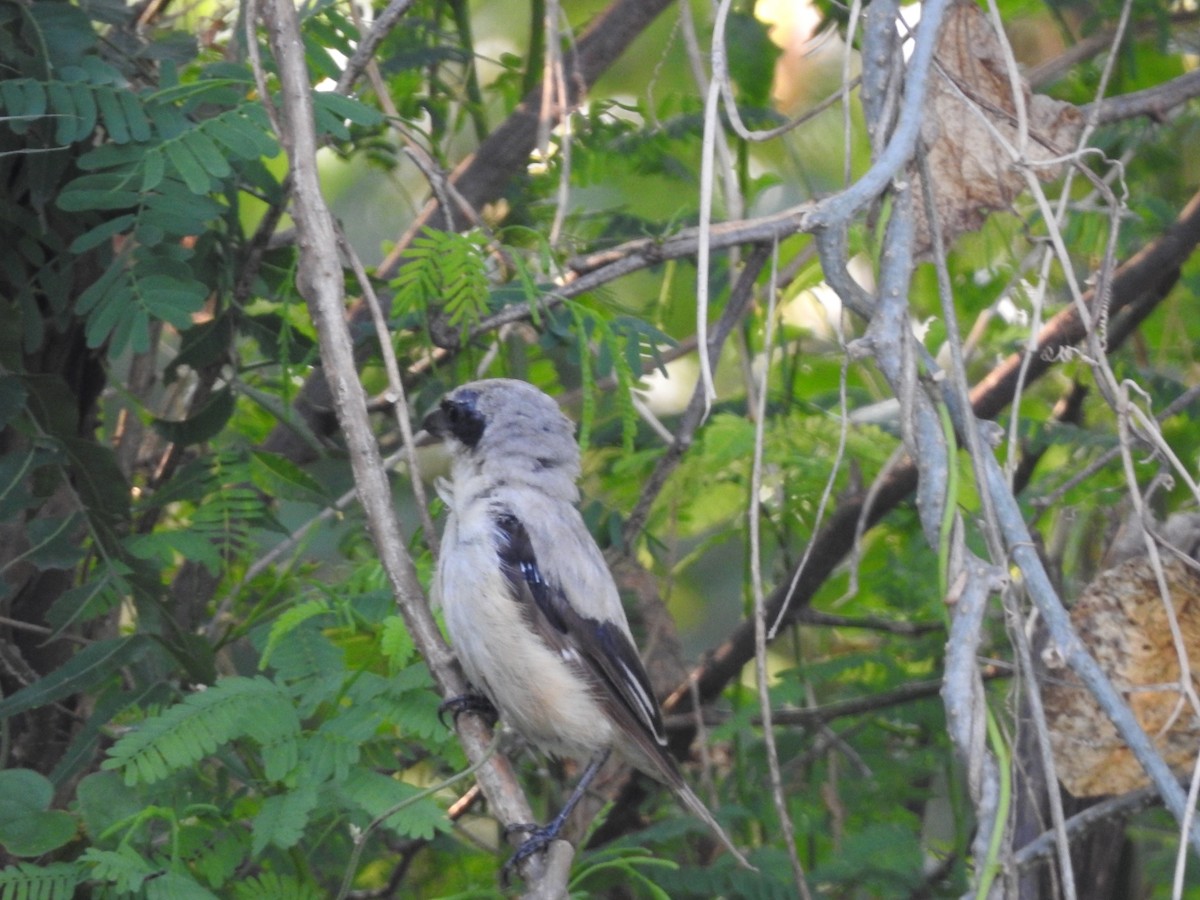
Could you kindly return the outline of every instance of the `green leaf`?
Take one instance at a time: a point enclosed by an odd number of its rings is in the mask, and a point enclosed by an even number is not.
[[[59,441],[75,436],[77,427],[77,419],[71,408],[77,405],[77,399],[60,375],[45,374],[26,374],[21,377],[28,396],[26,407],[29,414],[40,429]]]
[[[152,133],[149,121],[143,109],[141,101],[137,94],[130,90],[117,91],[118,99],[122,105],[131,139],[138,142],[145,142],[150,140]]]
[[[13,120],[18,120],[28,115],[25,100],[26,95],[24,89],[25,79],[8,79],[0,81],[0,102],[3,106],[6,118],[10,119],[9,126],[13,126]]]
[[[739,106],[763,109],[770,108],[770,93],[774,79],[775,63],[781,52],[768,36],[766,25],[749,13],[735,11],[729,16],[727,30],[730,74],[738,89]]]
[[[316,91],[314,95],[314,106],[327,111],[332,115],[349,121],[362,126],[371,127],[381,124],[383,120],[382,112],[356,99],[331,91]]]
[[[309,817],[318,800],[318,785],[305,783],[290,792],[265,798],[259,811],[252,823],[252,855],[258,857],[270,843],[282,849],[292,848],[302,838]]]
[[[55,120],[55,139],[58,144],[65,145],[72,143],[76,137],[77,116],[74,100],[68,85],[58,81],[51,81],[47,86],[47,92],[49,97],[51,114]]]
[[[145,105],[145,112],[149,117],[162,140],[167,143],[174,142],[182,135],[195,126],[188,119],[182,110],[172,102],[163,102],[163,90],[155,92],[154,98],[147,101]]]
[[[234,413],[236,406],[236,399],[232,390],[227,387],[216,392],[200,410],[186,420],[178,421],[171,421],[160,419],[153,419],[154,428],[168,441],[185,446],[203,443],[211,439],[220,433]]]
[[[112,173],[101,172],[81,176],[67,184],[57,199],[58,208],[68,212],[76,212],[90,210],[120,210],[138,206],[140,198],[136,190],[120,176]]]
[[[117,91],[109,87],[101,87],[96,90],[95,97],[103,124],[111,140],[118,144],[127,144],[130,140],[130,133],[128,121],[123,107],[117,96]]]
[[[36,80],[27,79],[23,81],[24,89],[24,115],[35,118],[43,116],[49,108],[49,100],[44,86]]]
[[[100,172],[119,168],[120,172],[108,172],[108,177],[126,179],[125,170],[137,165],[145,149],[143,145],[126,144],[122,145],[111,142],[103,142],[84,153],[78,158],[78,165],[82,170]]]
[[[338,790],[349,803],[360,808],[373,818],[390,812],[382,824],[402,837],[413,837],[425,840],[432,839],[437,833],[448,831],[452,825],[438,805],[429,796],[418,796],[421,792],[415,787],[371,770],[360,768],[355,769],[347,779],[338,785]]]
[[[203,124],[204,131],[217,141],[223,144],[239,158],[246,160],[255,160],[261,157],[274,157],[278,152],[278,146],[274,139],[252,120],[234,111],[230,111]]]
[[[107,341],[109,357],[118,357],[130,344],[138,353],[148,348],[150,319],[162,319],[180,330],[190,328],[193,315],[201,309],[209,293],[207,286],[193,278],[188,266],[165,256],[159,256],[142,248],[142,253],[131,271],[120,259],[114,261],[107,272],[82,294],[76,307],[88,315],[85,333],[89,346],[99,347]]]
[[[89,621],[114,607],[128,591],[128,586],[120,576],[127,574],[125,566],[114,560],[96,576],[84,583],[61,593],[54,601],[46,613],[46,622],[59,632],[75,621]]]
[[[148,148],[143,158],[141,189],[143,193],[152,191],[160,185],[165,173],[165,159],[160,147]]]
[[[145,803],[138,793],[124,783],[119,774],[112,772],[94,772],[82,779],[76,791],[76,798],[85,830],[95,842],[115,824],[132,819],[144,810]]]
[[[0,842],[11,855],[28,857],[39,856],[63,846],[75,837],[77,831],[75,818],[67,812],[48,809],[54,794],[53,784],[41,774],[28,769],[0,770]]]
[[[76,139],[81,140],[90,136],[96,127],[98,117],[96,100],[90,87],[84,84],[74,84],[70,86],[70,90],[78,118],[76,126]]]
[[[209,196],[193,194],[178,179],[168,178],[159,185],[156,191],[143,198],[146,209],[153,213],[155,223],[169,233],[181,236],[196,234],[204,230],[208,222],[222,215],[223,207]]]
[[[62,699],[84,690],[94,690],[110,675],[123,666],[133,663],[148,650],[152,640],[148,636],[139,634],[96,642],[81,649],[62,666],[33,683],[23,688],[0,702],[0,720]]]
[[[251,453],[251,475],[254,484],[267,495],[274,497],[325,502],[329,500],[330,494],[320,482],[284,456],[266,451],[256,450]]]
[[[326,900],[327,896],[310,883],[304,882],[293,876],[283,875],[267,870],[253,877],[240,879],[233,886],[235,900]]]
[[[123,737],[113,747],[102,769],[122,769],[126,784],[153,783],[182,768],[192,766],[224,744],[240,737],[249,736],[263,744],[293,742],[301,729],[299,719],[289,699],[277,685],[262,677],[250,679],[236,676],[223,679],[207,689],[190,694],[182,701]]]
[[[283,364],[295,365],[304,363],[315,350],[315,346],[308,336],[293,329],[285,318],[274,314],[243,316],[239,324],[243,331],[257,342],[262,353],[271,360]]]
[[[260,671],[269,667],[270,656],[279,642],[285,639],[297,628],[305,622],[313,618],[330,612],[329,603],[323,598],[317,598],[291,606],[276,618],[271,627],[266,646],[262,653],[259,664]]]
[[[184,134],[181,140],[209,174],[219,180],[227,177],[233,172],[228,162],[214,143],[201,129],[197,128]]]
[[[41,866],[19,863],[0,869],[0,900],[71,900],[76,896],[75,889],[83,881],[84,875],[82,868],[75,863],[56,862]]]
[[[312,628],[301,628],[292,632],[288,640],[280,643],[273,652],[271,660],[279,678],[289,683],[301,682],[322,677],[330,673],[344,670],[346,663],[344,653],[317,630]],[[340,685],[340,675],[336,678]]]
[[[171,870],[145,883],[145,900],[221,900],[217,896],[198,883],[191,875],[185,872]]]
[[[24,409],[27,397],[27,391],[18,376],[6,374],[0,376],[0,430],[6,428]],[[0,479],[0,502],[3,497],[3,479]]]
[[[138,713],[149,706],[161,705],[168,697],[171,691],[163,682],[153,680],[127,691],[114,684],[110,689],[102,689],[93,695],[97,698],[85,723],[75,732],[71,744],[56,764],[49,777],[60,791],[94,767],[99,745],[108,743],[111,739],[111,724],[115,718],[127,711]],[[164,666],[172,664],[176,660],[168,660],[168,649],[160,644],[152,647],[149,658],[138,663],[138,671],[165,671]],[[194,663],[192,668],[199,669],[203,663]]]
[[[162,876],[162,868],[141,856],[129,843],[121,843],[116,851],[105,850],[94,847],[87,848],[81,856],[81,861],[92,865],[91,880],[109,883],[118,893],[134,893],[140,891],[143,884],[148,878]]]
[[[108,220],[85,232],[74,240],[70,246],[71,252],[81,254],[107,243],[115,236],[126,232],[136,220],[136,215],[132,213],[127,213]]]
[[[222,553],[222,545],[208,534],[191,531],[165,530],[147,534],[133,535],[126,540],[129,551],[136,557],[155,563],[159,569],[175,566],[180,558],[203,566],[214,575],[220,574],[224,560]]]
[[[205,194],[209,192],[211,182],[203,166],[181,139],[167,141],[163,146],[167,156],[190,191],[196,194]]]
[[[94,85],[122,85],[125,81],[124,77],[119,70],[97,56],[91,54],[81,57],[80,64],[86,74],[87,80]]]
[[[382,650],[394,670],[399,669],[411,663],[415,654],[415,644],[403,619],[399,616],[390,616],[384,620],[380,641]]]
[[[318,35],[311,33],[310,29],[306,29],[302,36],[305,49],[305,58],[310,69],[322,79],[336,80],[340,74],[340,70],[332,55],[319,39]]]
[[[27,522],[26,533],[31,546],[20,558],[34,565],[40,570],[56,570],[69,569],[81,560],[86,552],[79,540],[79,533],[83,518],[79,512],[63,518],[37,518]]]
[[[71,464],[72,475],[94,533],[109,553],[117,553],[116,533],[124,531],[130,519],[130,487],[116,459],[114,451],[109,447],[88,439],[70,437],[60,442]]]
[[[137,280],[137,287],[147,312],[182,330],[189,328],[194,314],[200,311],[209,293],[208,286],[196,280],[164,273],[147,275]]]
[[[30,15],[35,20],[51,64],[55,68],[78,64],[87,52],[96,44],[97,38],[90,19],[83,10],[69,3],[37,3],[30,6]]]
[[[184,854],[188,860],[189,869],[214,889],[223,887],[238,874],[240,869],[246,864],[250,841],[249,836],[244,830],[227,828],[222,822],[216,831],[198,824],[184,830],[182,837],[186,839],[194,835],[195,847],[185,848]]]

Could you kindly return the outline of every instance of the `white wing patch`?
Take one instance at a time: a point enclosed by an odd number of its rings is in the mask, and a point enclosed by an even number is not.
[[[635,697],[640,708],[640,714],[644,721],[648,724],[655,722],[657,712],[657,704],[645,691],[639,678],[624,662],[620,661],[621,668],[627,685]],[[665,746],[666,742],[665,735],[657,732],[654,736],[659,744]]]

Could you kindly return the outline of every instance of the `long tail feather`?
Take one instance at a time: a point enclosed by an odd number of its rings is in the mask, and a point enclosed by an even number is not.
[[[737,848],[706,806],[687,784],[681,780],[674,787],[676,795],[681,802],[688,810],[705,823],[731,853],[742,867],[752,870],[757,871]]]

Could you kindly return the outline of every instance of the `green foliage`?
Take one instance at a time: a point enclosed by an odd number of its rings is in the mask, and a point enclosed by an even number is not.
[[[100,772],[84,779],[79,788],[79,821],[62,811],[71,835],[81,826],[97,843],[84,854],[89,879],[123,891],[150,890],[151,882],[163,878],[179,896],[205,896],[222,887],[247,860],[264,860],[328,832],[333,823],[348,820],[360,827],[379,817],[387,830],[402,837],[428,840],[448,828],[442,808],[417,788],[380,771],[388,747],[409,733],[429,741],[436,721],[436,699],[421,665],[410,660],[387,678],[368,670],[348,670],[338,651],[369,635],[376,647],[385,607],[371,602],[331,605],[317,600],[300,604],[273,623],[264,640],[281,642],[272,657],[274,676],[228,677],[135,724],[112,746]],[[236,777],[243,789],[214,803],[214,788]],[[299,881],[264,875],[257,888],[265,893]],[[318,628],[320,616],[358,622],[343,629]],[[170,856],[155,850],[163,826],[169,835]],[[244,817],[245,826],[229,830],[229,817]],[[346,618],[352,608],[369,613]]]
[[[378,896],[493,896],[502,843],[486,807],[448,819],[468,785],[447,781],[467,764],[355,505],[333,505],[354,484],[318,352],[318,335],[302,298],[284,155],[266,102],[280,109],[279,83],[264,32],[249,36],[239,10],[158,12],[114,3],[0,3],[0,313],[8,326],[0,335],[0,726],[0,897],[321,898],[347,884]],[[726,658],[744,645],[751,553],[760,552],[766,591],[781,588],[840,505],[884,474],[905,429],[876,370],[852,351],[862,325],[824,316],[829,290],[805,233],[787,237],[717,362],[718,402],[671,448],[693,386],[699,278],[708,277],[710,329],[744,270],[744,249],[714,251],[707,274],[690,257],[654,258],[698,218],[704,109],[689,47],[673,18],[662,16],[588,93],[567,127],[517,135],[538,102],[507,119],[548,68],[543,25],[513,5],[415,2],[373,54],[378,72],[343,94],[330,89],[362,37],[346,6],[320,1],[301,10],[321,167],[342,228],[366,262],[398,249],[377,280],[414,423],[449,385],[475,377],[519,376],[564,398],[584,450],[584,516],[605,548],[624,550],[624,528],[664,461],[681,454],[629,549],[636,565],[620,579],[639,641],[656,665],[677,651],[655,595],[679,624],[682,660]],[[786,803],[813,888],[834,897],[961,896],[971,880],[973,816],[936,695],[946,640],[936,560],[911,505],[901,504],[837,560],[810,603],[819,616],[776,637],[766,661]],[[711,751],[685,774],[761,870],[743,873],[724,855],[708,861],[703,827],[663,795],[627,819],[650,823],[576,859],[573,896],[792,897],[796,891],[767,781],[757,697],[749,671],[731,682],[704,729]],[[1023,499],[1068,592],[1091,577],[1126,493],[1113,408],[1094,391],[1077,422],[1054,419],[1068,381],[1093,378],[1079,359],[1025,387],[1015,432],[1023,454],[1042,454]],[[1126,258],[1167,229],[1196,182],[1194,109],[1161,120],[1103,126],[1092,143],[1123,164],[1118,181],[1089,153],[1094,179],[1077,178],[1063,235],[1081,278],[1108,248],[1110,213],[1087,192],[1106,183],[1125,199],[1118,255]],[[744,145],[729,133],[714,187],[715,217],[768,214],[837,189],[865,167],[870,151],[855,92],[777,141]],[[974,378],[1028,343],[1033,255],[1047,228],[1025,197],[953,246],[946,264]],[[760,22],[766,3],[734,8],[725,33],[734,98],[746,123],[764,128],[794,114],[776,90],[789,79],[804,109],[842,87],[841,54],[797,53],[784,25]],[[1200,263],[1187,262],[1176,292],[1109,363],[1153,414],[1194,383]],[[1154,86],[1188,70],[1160,5],[1138,4],[1110,83],[1125,92]],[[1169,881],[1179,840],[1175,824],[1148,814],[1131,830],[1148,897]],[[402,244],[433,175],[435,195],[468,194],[478,216],[462,234],[427,227]],[[391,405],[376,347],[347,271],[348,316],[373,412]],[[919,269],[909,299],[933,354],[949,334],[933,267]],[[514,754],[540,820],[557,809],[567,775]],[[1017,28],[1075,30],[1078,19],[1020,0],[1001,0],[1000,13]],[[403,471],[393,485],[416,568],[427,585],[433,568]],[[1164,422],[1163,434],[1186,467],[1200,459],[1195,403]],[[856,266],[875,269],[889,249],[876,222],[855,222],[846,234]],[[1052,87],[1061,97],[1090,103],[1104,66],[1085,60]],[[606,281],[593,256],[644,238],[642,267]],[[983,516],[967,455],[959,454],[960,508],[973,543]],[[1009,661],[1010,641],[997,615],[980,655]],[[1167,513],[1194,499],[1179,478],[1152,498]],[[1164,484],[1159,456],[1133,453],[1137,479]],[[768,284],[779,286],[775,345],[766,346]],[[507,136],[496,159],[464,160],[494,134]],[[1087,10],[1087,28],[1112,25],[1120,3]],[[388,453],[398,444],[391,414],[372,420]],[[759,493],[751,495],[752,457],[761,436],[765,464]],[[702,47],[710,38],[707,6],[691,5]],[[1045,317],[1066,296],[1052,266]],[[760,516],[761,540],[750,546],[748,515]],[[592,8],[567,11],[579,35]],[[996,715],[1006,717],[1005,687],[994,688]],[[760,381],[767,399],[761,424],[754,413]],[[1090,478],[1054,491],[1094,463]]]
[[[136,661],[149,649],[150,641],[142,634],[93,643],[83,648],[55,671],[0,702],[0,718],[5,718],[73,695],[86,688],[94,688],[121,667]]]
[[[40,857],[62,846],[75,837],[75,820],[66,812],[48,809],[53,797],[54,788],[50,781],[38,773],[27,769],[0,770],[0,843],[12,856],[27,857]]]
[[[112,749],[104,767],[123,770],[125,781],[130,785],[154,783],[183,768],[190,767],[225,744],[242,737],[251,737],[271,754],[266,761],[268,778],[279,779],[286,775],[295,756],[300,723],[294,709],[276,685],[264,678],[225,678],[208,689],[191,695],[159,717],[149,720],[121,739]]]
[[[240,881],[234,887],[233,897],[237,900],[323,900],[324,896],[313,884],[287,876],[282,876],[276,873],[268,872],[261,875]]]
[[[53,863],[43,866],[20,863],[0,869],[0,900],[71,900],[75,895],[75,890],[82,877],[82,867],[73,863]]]
[[[435,312],[443,315],[450,326],[458,330],[460,337],[481,320],[488,310],[490,287],[485,254],[486,238],[477,232],[464,235],[427,229],[415,239],[406,253],[407,263],[394,281],[394,314],[412,321],[425,321]]]

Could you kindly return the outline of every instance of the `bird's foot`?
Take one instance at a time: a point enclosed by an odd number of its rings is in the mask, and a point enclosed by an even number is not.
[[[510,825],[505,828],[506,836],[519,832],[525,832],[528,836],[501,869],[501,884],[506,887],[509,885],[512,873],[520,864],[533,855],[545,851],[552,842],[559,839],[563,823],[557,820],[546,826],[540,826],[535,823],[522,823]]]
[[[480,716],[490,728],[495,726],[499,718],[499,713],[489,699],[480,693],[472,692],[450,698],[442,702],[438,708],[438,717],[443,726],[449,727],[445,719],[445,713],[451,712],[455,726],[460,715],[469,712]]]

